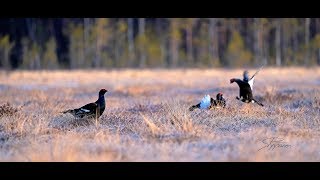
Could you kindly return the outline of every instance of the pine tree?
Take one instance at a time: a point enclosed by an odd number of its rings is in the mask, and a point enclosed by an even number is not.
[[[11,68],[10,57],[10,53],[15,43],[10,41],[9,35],[4,35],[6,36],[0,37],[0,67],[2,67],[7,70],[10,70]]]
[[[231,39],[228,45],[227,51],[226,54],[226,59],[229,67],[240,67],[249,66],[252,58],[252,54],[245,48],[243,39],[238,31],[233,31]]]
[[[58,59],[56,51],[56,42],[53,36],[46,42],[45,46],[45,50],[43,56],[43,67],[47,69],[57,69],[59,67],[58,64]]]

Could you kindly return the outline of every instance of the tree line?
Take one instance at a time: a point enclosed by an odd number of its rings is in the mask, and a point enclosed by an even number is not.
[[[31,70],[42,69],[75,69],[98,68],[115,68],[130,67],[134,68],[157,67],[164,68],[187,67],[251,67],[264,65],[269,66],[309,66],[320,65],[320,18],[314,18],[50,18],[9,18],[0,20],[0,69],[27,69]]]

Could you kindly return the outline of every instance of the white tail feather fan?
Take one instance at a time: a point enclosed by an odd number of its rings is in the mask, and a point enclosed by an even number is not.
[[[253,89],[254,78],[256,77],[252,77],[248,82],[250,86],[250,87],[252,91]]]
[[[200,109],[208,109],[210,107],[211,103],[211,97],[209,95],[205,95],[202,99],[200,103]]]

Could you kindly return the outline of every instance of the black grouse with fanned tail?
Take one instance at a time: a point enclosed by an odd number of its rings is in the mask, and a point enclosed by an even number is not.
[[[74,117],[79,118],[99,118],[103,113],[105,109],[105,99],[104,94],[109,91],[105,90],[107,89],[102,89],[99,91],[99,95],[98,100],[92,103],[87,104],[79,108],[75,109],[70,109],[63,112],[61,113],[69,113],[73,115]]]
[[[265,106],[262,103],[253,98],[253,86],[255,75],[259,72],[261,68],[250,78],[249,77],[248,71],[244,71],[243,76],[243,80],[234,78],[230,79],[230,83],[234,83],[235,81],[238,85],[240,90],[239,92],[239,96],[241,97],[236,96],[238,97],[235,98],[243,102],[248,103],[256,103],[261,106]]]
[[[223,98],[223,94],[222,93],[218,93],[216,96],[216,100],[215,100],[208,95],[204,96],[201,101],[201,102],[196,105],[191,106],[189,109],[191,111],[192,111],[197,108],[200,109],[205,109],[222,108],[220,107],[224,108],[226,105],[226,100]]]

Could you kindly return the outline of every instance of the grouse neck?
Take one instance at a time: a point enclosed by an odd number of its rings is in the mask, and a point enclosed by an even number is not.
[[[104,100],[104,95],[100,95],[98,99],[98,101]]]

